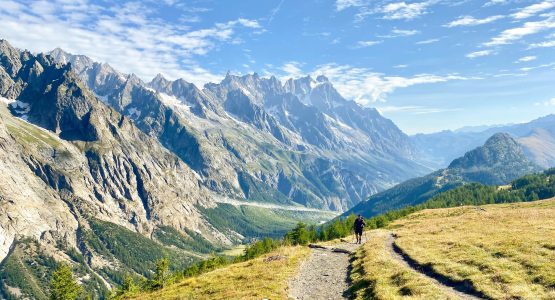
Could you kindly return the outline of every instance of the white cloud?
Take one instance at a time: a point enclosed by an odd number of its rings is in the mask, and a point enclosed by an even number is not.
[[[421,106],[384,106],[376,108],[381,113],[396,113],[400,112],[404,113],[408,113],[416,115],[426,114],[439,113],[449,111],[455,111],[459,109],[438,108]]]
[[[383,41],[381,40],[369,40],[367,41],[358,41],[357,46],[360,48],[364,47],[368,47],[383,43]]]
[[[393,66],[393,68],[406,68],[409,66],[405,64],[401,64]]]
[[[466,57],[470,58],[474,58],[488,56],[494,53],[493,52],[492,50],[480,50],[482,51],[478,51],[467,54]]]
[[[495,37],[490,41],[484,44],[486,46],[495,46],[500,45],[509,44],[522,38],[528,35],[531,35],[551,28],[555,28],[555,18],[549,18],[541,21],[527,22],[519,27],[517,27],[505,30]]]
[[[336,9],[337,11],[341,11],[350,7],[355,7],[362,6],[364,3],[360,0],[337,0],[335,3]]]
[[[198,85],[211,81],[220,80],[221,76],[201,67],[195,62],[195,58],[206,54],[223,45],[241,41],[238,30],[262,30],[258,21],[243,18],[215,24],[209,27],[192,30],[188,24],[180,23],[171,24],[157,17],[156,6],[134,2],[126,3],[116,2],[105,7],[91,4],[86,0],[74,1],[55,0],[49,1],[32,1],[21,4],[10,1],[1,1],[0,10],[2,21],[0,28],[0,35],[18,47],[43,52],[59,47],[69,52],[86,55],[99,62],[106,62],[125,73],[134,73],[148,81],[159,72],[170,78],[183,78]]]
[[[536,60],[538,58],[535,56],[524,56],[526,57],[522,57],[517,60],[516,63],[528,62]]]
[[[533,70],[540,69],[549,68],[555,66],[555,63],[549,63],[545,64],[542,64],[537,66],[531,67],[526,67],[520,68],[520,71],[524,72],[528,72]]]
[[[446,82],[454,80],[465,80],[472,79],[454,74],[444,75],[422,74],[418,74],[411,77],[393,76],[389,76],[379,73],[377,73],[365,68],[358,68],[347,65],[327,64],[318,66],[312,73],[313,76],[324,75],[330,79],[341,94],[348,99],[351,99],[363,105],[367,105],[372,102],[381,101],[385,100],[387,95],[400,88],[404,88],[416,85]]]
[[[455,20],[443,26],[445,27],[449,27],[449,28],[453,27],[462,26],[475,26],[490,23],[503,18],[505,17],[501,15],[494,15],[496,16],[492,16],[481,19],[477,19],[471,16],[462,16]]]
[[[237,20],[226,23],[227,27],[234,26],[238,24],[245,26],[243,27],[252,28],[261,28],[260,24],[255,20],[246,19],[242,18],[237,19]]]
[[[555,47],[555,40],[551,41],[547,41],[538,43],[534,43],[530,44],[528,48],[530,49],[537,48],[544,48]]]
[[[433,38],[435,39],[431,39],[423,40],[415,43],[419,45],[428,44],[436,43],[437,42],[441,40],[437,38]]]
[[[542,105],[545,106],[555,106],[555,98],[552,98],[552,99],[542,102],[536,102],[535,105],[538,106]]]
[[[381,11],[384,15],[384,19],[394,20],[403,19],[410,20],[418,17],[422,15],[427,13],[426,9],[437,1],[428,1],[411,3],[407,3],[403,1],[401,2],[389,3],[382,7]]]
[[[551,0],[547,0],[549,1],[545,1],[531,5],[521,9],[517,12],[511,15],[513,18],[518,19],[523,19],[531,17],[537,14],[538,13],[546,10],[555,7],[555,1]]]
[[[409,30],[393,29],[390,34],[386,35],[379,35],[380,38],[390,38],[403,37],[415,35],[420,33],[420,31],[416,30]]]
[[[510,1],[508,0],[491,0],[487,2],[484,6],[487,7],[489,6],[500,5],[506,4]]]
[[[304,73],[301,69],[302,65],[301,63],[294,61],[293,61],[285,63],[281,68],[281,72],[282,71],[286,74],[280,79],[285,80],[289,78],[297,78],[303,76]]]

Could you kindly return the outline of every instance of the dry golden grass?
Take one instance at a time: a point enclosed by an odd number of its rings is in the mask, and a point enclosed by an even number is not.
[[[310,251],[307,247],[281,247],[280,249],[256,259],[247,262],[235,264],[192,278],[187,279],[159,291],[141,295],[132,299],[154,299],[158,300],[167,299],[287,299],[287,280],[297,272],[301,262],[307,257]],[[283,259],[268,261],[264,261],[267,257],[280,255]]]
[[[389,231],[383,230],[373,230],[368,232],[369,240],[356,253],[352,265],[353,269],[350,276],[353,284],[351,288],[356,299],[448,299],[452,298],[437,287],[429,279],[395,259],[394,259],[387,241],[390,235]]]
[[[427,210],[413,214],[392,224],[398,234],[397,245],[421,265],[430,264],[434,271],[457,281],[470,280],[475,289],[494,299],[555,299],[555,199],[527,203],[492,205],[478,207],[464,207],[445,209]]]
[[[245,245],[240,245],[233,247],[233,248],[222,251],[220,254],[228,256],[232,256],[234,257],[239,256],[243,254],[247,246]]]

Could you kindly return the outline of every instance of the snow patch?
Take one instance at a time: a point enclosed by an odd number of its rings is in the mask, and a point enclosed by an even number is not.
[[[137,108],[133,107],[134,108],[129,108],[128,111],[129,116],[132,117],[139,118],[141,115],[141,110],[140,112]]]
[[[246,96],[250,98],[254,98],[254,97],[251,92],[246,89],[242,87],[240,89]]]
[[[6,104],[7,105],[11,105],[9,104],[13,103],[17,101],[13,99],[8,99],[4,97],[0,96],[0,101]]]
[[[95,93],[95,96],[104,103],[108,103],[108,96],[106,95],[102,96]]]
[[[186,110],[190,110],[191,106],[186,104],[185,103],[174,96],[169,95],[164,93],[159,93],[160,97],[160,98],[164,104],[170,107],[173,107],[182,109]]]
[[[340,102],[334,101],[333,100],[332,105],[334,108],[335,108],[343,106],[344,104]]]
[[[275,105],[265,110],[268,112],[268,113],[274,116],[278,116],[279,110],[277,106]]]
[[[26,120],[28,119],[28,116],[25,114],[29,113],[29,112],[31,108],[29,104],[18,100],[16,100],[16,101],[9,104],[10,107],[18,114],[21,119]]]
[[[349,130],[355,130],[352,127],[344,123],[339,120],[332,117],[327,114],[324,114],[325,118],[332,123]]]

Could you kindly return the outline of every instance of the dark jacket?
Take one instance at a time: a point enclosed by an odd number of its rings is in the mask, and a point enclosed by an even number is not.
[[[363,218],[357,218],[354,223],[354,229],[357,231],[361,231],[366,225],[366,224]]]

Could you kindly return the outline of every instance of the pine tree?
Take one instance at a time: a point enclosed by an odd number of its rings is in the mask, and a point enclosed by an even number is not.
[[[169,262],[168,258],[164,257],[156,262],[156,271],[154,275],[152,285],[153,289],[159,289],[163,288],[168,285],[170,280],[171,274],[169,270]]]
[[[83,292],[81,287],[74,278],[70,267],[65,264],[61,264],[53,274],[52,277],[50,287],[50,300],[74,300]]]

